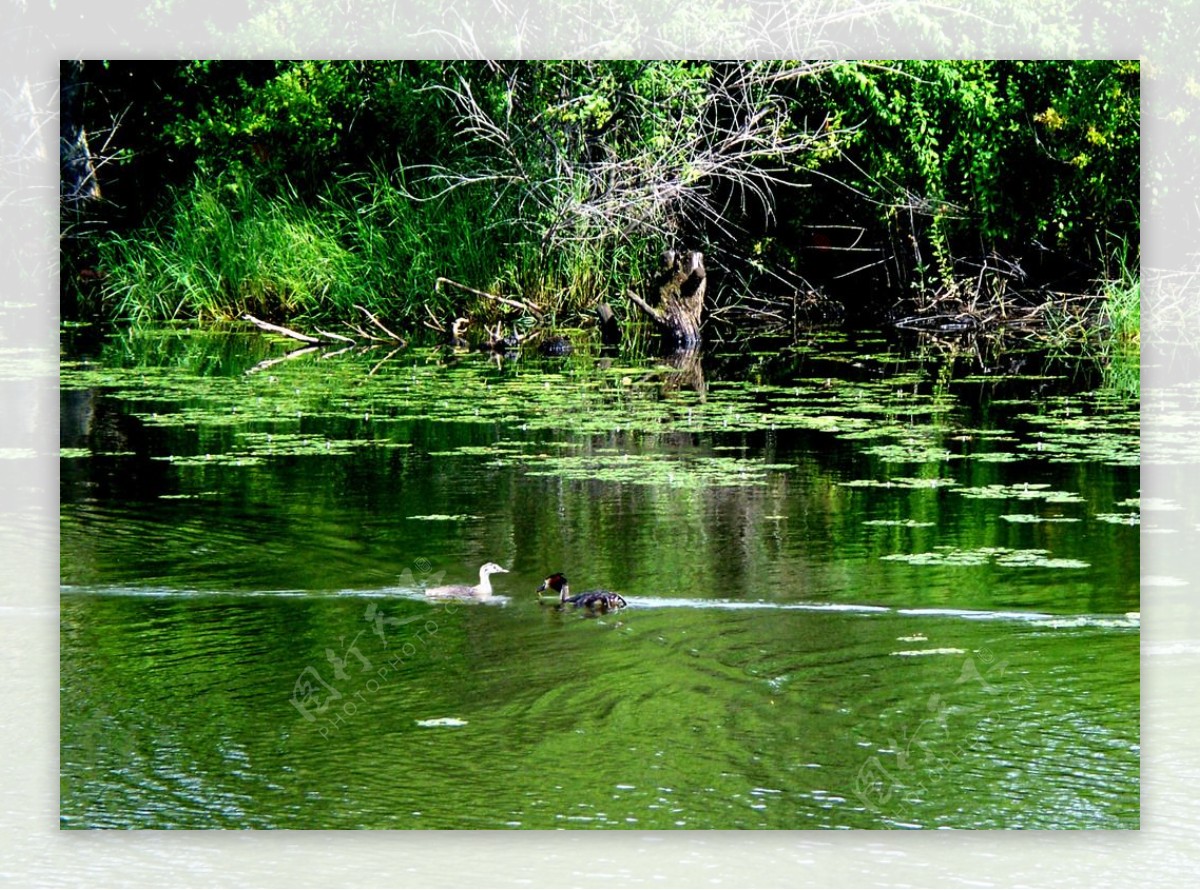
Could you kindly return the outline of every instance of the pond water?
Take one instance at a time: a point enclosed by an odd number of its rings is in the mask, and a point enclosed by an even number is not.
[[[1137,400],[1096,386],[1084,369],[1031,355],[992,369],[976,356],[827,333],[790,348],[716,350],[697,365],[591,354],[517,361],[428,350],[314,352],[280,361],[288,347],[258,336],[158,330],[64,350],[61,416],[61,824],[68,828],[1137,828],[1139,824],[1139,496]],[[573,592],[599,586],[622,592],[629,607],[596,617],[539,603],[534,590],[554,571],[568,574]],[[432,583],[474,583],[484,561],[504,565],[489,604],[436,603],[421,592]]]

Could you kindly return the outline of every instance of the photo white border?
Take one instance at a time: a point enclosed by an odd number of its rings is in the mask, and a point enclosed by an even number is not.
[[[1188,58],[1154,42],[1168,8],[1185,31],[1195,14],[1184,2],[1131,3],[1133,28],[1107,19],[1109,5],[879,0],[757,3],[749,21],[728,31],[706,28],[705,11],[736,7],[713,0],[597,0],[569,5],[497,0],[442,3],[414,36],[397,38],[386,26],[406,2],[255,0],[236,9],[195,0],[148,3],[58,0],[53,12],[30,0],[8,0],[0,78],[0,206],[4,285],[0,292],[0,373],[17,365],[23,384],[0,379],[1,447],[10,448],[0,490],[0,745],[0,882],[17,886],[817,886],[872,885],[1189,886],[1199,870],[1192,798],[1200,782],[1196,727],[1200,700],[1193,688],[1200,662],[1200,626],[1195,605],[1200,476],[1194,465],[1154,466],[1143,471],[1143,497],[1168,497],[1183,508],[1167,517],[1174,534],[1143,535],[1143,828],[1137,832],[914,832],[890,835],[822,832],[386,832],[70,832],[58,830],[58,688],[57,171],[55,153],[58,59],[65,57],[430,57],[450,54],[543,57],[575,55],[729,57],[798,56],[815,43],[841,57],[951,56],[1140,58],[1162,75],[1200,78],[1195,47]],[[1195,269],[1196,255],[1164,256],[1154,246],[1184,218],[1196,226],[1195,150],[1179,137],[1195,138],[1200,108],[1185,101],[1183,126],[1166,125],[1144,115],[1143,159],[1166,162],[1170,192],[1152,214],[1143,202],[1144,266],[1170,271]],[[1143,401],[1197,379],[1197,346],[1167,328],[1194,328],[1194,313],[1160,318],[1156,294],[1144,285],[1143,339],[1169,344],[1162,354],[1144,358]],[[817,7],[847,11],[921,9],[946,28],[936,39],[917,24],[906,27],[832,27],[817,34],[786,29],[787,15]],[[1021,40],[1020,34],[1038,34],[1035,22],[1016,26],[1009,13],[1037,8],[1046,19],[1045,38]],[[1160,419],[1143,413],[1144,448],[1169,432]],[[1080,36],[1059,46],[1040,43],[1071,27]],[[1144,108],[1156,102],[1156,81],[1144,74]],[[1108,31],[1106,43],[1090,43],[1086,35]]]

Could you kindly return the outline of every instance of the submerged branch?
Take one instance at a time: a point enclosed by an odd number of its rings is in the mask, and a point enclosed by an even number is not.
[[[304,334],[294,330],[267,322],[257,318],[247,312],[241,317],[245,320],[266,331],[279,334],[310,344],[319,344],[323,342],[320,338]]]
[[[406,342],[404,338],[396,334],[390,330],[380,322],[377,316],[362,305],[356,304],[356,308],[360,309],[372,323],[394,341],[402,345]]]
[[[283,362],[311,353],[319,351],[319,347],[315,345],[310,345],[295,350],[282,356],[264,360],[246,371],[247,374],[255,373],[266,369]]]
[[[307,344],[312,348],[334,344],[347,344],[347,348],[358,345],[359,341],[352,337],[317,328],[316,332],[317,336],[300,332],[290,328],[264,321],[246,312],[241,318],[264,331],[281,335]],[[397,348],[402,348],[407,345],[407,341],[390,331],[370,313],[363,309],[377,326],[389,334],[388,340],[372,335],[357,325],[349,322],[343,322],[347,327],[365,339],[374,343],[385,343],[389,342],[397,344]]]

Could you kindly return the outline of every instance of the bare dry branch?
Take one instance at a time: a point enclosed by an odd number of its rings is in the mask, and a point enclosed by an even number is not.
[[[394,341],[403,345],[406,343],[405,339],[390,330],[380,322],[376,315],[362,305],[356,304],[356,308],[360,309],[374,325],[385,333]]]
[[[528,300],[522,301],[493,294],[467,286],[444,277],[437,277],[435,288],[440,292],[442,283],[447,284],[479,297],[498,302],[528,312],[540,321],[545,311]]]
[[[655,322],[660,324],[664,323],[664,319],[660,313],[631,290],[627,290],[626,295],[637,307],[652,318]]]
[[[323,341],[319,338],[310,336],[282,326],[272,324],[261,320],[248,313],[241,316],[244,320],[248,321],[263,330],[283,335],[310,344],[319,344]]]

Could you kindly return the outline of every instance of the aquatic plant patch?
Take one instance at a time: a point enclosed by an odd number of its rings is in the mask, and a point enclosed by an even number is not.
[[[485,517],[473,514],[429,514],[427,515],[411,515],[406,517],[408,520],[442,522],[453,522],[469,520],[477,520]]]
[[[959,484],[956,479],[941,477],[922,478],[914,477],[896,477],[886,480],[863,479],[838,482],[839,485],[849,487],[900,489],[908,489],[912,490],[923,489],[957,488]]]
[[[950,546],[944,546],[928,552],[913,554],[893,554],[880,557],[886,561],[899,561],[921,566],[980,566],[990,564],[1006,567],[1022,567],[1064,569],[1088,568],[1090,564],[1079,560],[1050,557],[1049,551],[1042,549],[1019,550],[1002,547],[982,547],[970,550],[966,550]]]
[[[637,485],[658,485],[680,488],[690,488],[710,486],[755,486],[765,484],[770,473],[790,469],[791,465],[770,463],[747,459],[693,456],[681,459],[659,454],[621,454],[609,456],[582,456],[548,457],[536,462],[536,469],[525,470],[528,476],[553,476],[573,480],[590,480]]]
[[[160,364],[150,364],[131,347],[120,355],[137,363],[130,368],[63,362],[62,387],[92,389],[132,404],[130,413],[149,426],[199,431],[230,430],[233,436],[202,435],[194,455],[175,458],[174,463],[214,464],[222,451],[232,466],[253,465],[257,459],[290,456],[344,456],[359,448],[412,448],[408,426],[417,423],[477,426],[486,441],[428,450],[430,458],[484,458],[491,467],[519,466],[530,474],[670,486],[762,484],[773,468],[749,459],[755,452],[728,439],[787,430],[836,436],[861,455],[889,464],[933,467],[950,463],[1011,464],[1024,458],[1131,463],[1137,460],[1137,419],[1127,403],[1080,397],[1049,400],[1040,414],[1025,399],[1016,418],[1033,431],[1021,434],[1010,423],[991,429],[960,421],[955,396],[928,388],[935,375],[890,358],[889,367],[903,378],[842,380],[832,376],[801,376],[785,384],[754,380],[713,380],[704,393],[674,384],[676,370],[655,362],[603,364],[581,349],[568,361],[502,363],[481,353],[448,359],[437,349],[409,349],[382,362],[378,351],[302,355],[259,372],[252,366],[208,377],[202,347],[211,348],[212,338],[191,345],[188,332],[170,331],[163,343],[187,356],[178,366],[149,352]],[[1033,485],[965,487],[940,475],[923,480],[909,475],[886,480],[854,480],[838,483],[849,487],[956,488],[966,497],[1036,499],[1051,503],[1075,503],[1079,496]],[[706,436],[708,448],[685,448],[676,459],[648,461],[636,453],[605,462],[597,461],[596,440],[616,435],[629,441],[679,435]],[[1023,438],[1016,449],[968,453],[973,440],[994,445]],[[855,352],[833,337],[832,350],[858,375]]]
[[[1043,500],[1049,503],[1063,504],[1068,503],[1083,503],[1084,499],[1076,493],[1051,489],[1049,483],[1021,483],[1012,485],[996,484],[959,488],[955,491],[964,497],[980,499],[994,499]]]
[[[1051,516],[1050,517],[1031,514],[1006,514],[999,517],[1008,522],[1020,524],[1063,523],[1080,522],[1079,518],[1073,517]]]

